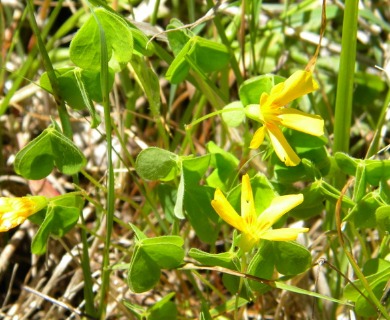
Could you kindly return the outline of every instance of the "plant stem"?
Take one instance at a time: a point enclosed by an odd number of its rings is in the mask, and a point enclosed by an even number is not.
[[[53,95],[57,104],[57,108],[63,132],[65,136],[72,140],[73,138],[73,131],[71,125],[70,118],[65,105],[65,101],[62,99],[57,77],[45,46],[42,39],[41,34],[34,16],[34,8],[31,0],[27,1],[27,3],[30,15],[30,23],[37,41],[37,45],[42,56],[43,63],[51,84],[53,91]],[[93,291],[92,288],[92,282],[89,258],[88,245],[86,231],[81,228],[81,235],[83,246],[82,260],[81,261],[84,279],[84,296],[86,303],[86,313],[91,316],[95,315]],[[72,176],[74,184],[79,185],[79,179],[77,174]],[[60,0],[56,8],[59,13],[59,9],[62,5],[63,0]],[[84,222],[82,215],[81,216],[82,222]]]
[[[348,152],[349,148],[350,132],[352,109],[354,74],[356,55],[357,22],[358,14],[358,0],[346,0],[345,4],[343,28],[342,31],[342,49],[340,59],[340,71],[338,77],[336,102],[335,111],[334,140],[333,149],[333,153],[340,152]],[[335,175],[335,186],[340,188],[345,182],[345,175],[340,172]]]
[[[150,21],[151,25],[155,25],[157,20],[158,13],[160,2],[160,0],[156,0],[155,3],[152,15],[151,16]]]
[[[106,131],[107,153],[107,201],[106,224],[106,231],[103,255],[101,288],[100,289],[100,294],[99,315],[100,319],[105,319],[106,315],[106,310],[108,302],[108,295],[110,279],[109,256],[111,244],[111,236],[113,228],[114,208],[115,200],[114,177],[114,173],[112,159],[112,143],[111,130],[112,132],[109,98],[109,82],[107,44],[106,42],[105,33],[99,20],[92,10],[91,12],[94,16],[99,27],[100,35],[101,57],[101,78],[100,76],[103,102],[102,102],[104,110],[104,122]]]

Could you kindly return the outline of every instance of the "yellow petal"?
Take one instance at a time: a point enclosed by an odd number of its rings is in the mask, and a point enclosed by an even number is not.
[[[257,219],[257,217],[254,204],[253,194],[248,174],[245,174],[242,179],[241,201],[241,217],[245,220],[247,224],[253,224]]]
[[[211,204],[214,209],[221,218],[226,222],[232,226],[240,231],[244,230],[244,222],[241,216],[237,214],[237,213],[231,205],[223,194],[219,189],[216,189],[214,196],[214,198],[211,202]]]
[[[19,225],[24,222],[27,218],[47,206],[48,201],[46,197],[40,196],[27,196],[29,197],[10,198],[4,197],[0,197],[0,232],[4,232]]]
[[[320,116],[308,114],[298,110],[291,108],[285,108],[280,110],[278,117],[281,121],[280,124],[286,127],[299,131],[312,135],[316,136],[320,136],[324,134],[324,120]]]
[[[261,239],[264,239],[274,241],[287,241],[296,240],[297,237],[299,233],[303,233],[308,231],[310,229],[308,228],[282,228],[280,229],[274,229],[265,231],[261,236]]]
[[[295,166],[300,163],[300,159],[298,156],[288,143],[280,129],[274,124],[267,124],[268,133],[275,151],[280,160],[285,163],[286,166]]]
[[[269,207],[262,212],[257,218],[258,224],[258,228],[263,230],[267,230],[285,214],[289,211],[297,206],[303,202],[303,194],[295,194],[293,195],[287,195],[275,197],[272,201]]]
[[[253,149],[257,149],[262,144],[264,140],[266,127],[264,126],[263,126],[258,129],[257,130],[254,135],[251,141],[249,148]]]
[[[285,81],[273,87],[271,91],[268,103],[272,104],[276,107],[281,107],[286,105],[297,98],[307,94],[314,91],[318,89],[319,87],[317,83],[313,78],[311,72],[307,71],[301,71],[301,70],[294,73]]]

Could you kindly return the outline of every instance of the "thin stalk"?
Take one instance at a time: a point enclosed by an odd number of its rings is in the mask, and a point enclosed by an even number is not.
[[[57,77],[45,46],[42,39],[41,34],[35,19],[34,12],[34,8],[31,0],[27,1],[27,6],[29,10],[30,18],[30,23],[37,41],[37,46],[42,56],[42,60],[53,90],[53,95],[57,104],[57,108],[63,132],[65,136],[72,140],[73,138],[73,132],[71,126],[70,118],[66,108],[64,100],[62,99]],[[91,316],[95,315],[93,291],[92,288],[92,280],[89,259],[88,245],[86,231],[82,229],[81,234],[83,245],[82,261],[81,261],[84,279],[84,296],[86,303],[86,313]],[[78,185],[79,183],[78,175],[76,174],[72,176],[74,184]],[[59,12],[59,9],[62,5],[63,0],[60,0],[57,5],[56,12]],[[81,216],[82,221],[84,223],[82,215]]]
[[[106,130],[107,154],[107,202],[106,225],[106,231],[103,254],[102,275],[100,294],[99,315],[100,319],[106,319],[106,310],[108,302],[108,295],[110,279],[109,256],[111,244],[111,236],[113,228],[115,198],[114,179],[114,173],[112,157],[112,143],[111,130],[112,132],[109,98],[109,83],[107,43],[106,42],[105,33],[99,20],[92,10],[91,12],[94,16],[99,27],[100,35],[101,59],[101,85],[103,102],[102,103],[104,110],[104,122]]]
[[[193,0],[187,0],[187,4],[188,16],[189,22],[194,22],[195,20],[195,1]]]
[[[358,8],[358,0],[346,0],[345,2],[344,19],[342,33],[342,49],[340,59],[340,63],[338,79],[335,112],[334,137],[333,152],[348,152],[349,150],[350,131],[351,123],[354,74],[356,55],[356,48]],[[335,186],[339,188],[345,183],[345,176],[341,172],[335,175]]]
[[[379,117],[377,127],[375,133],[368,150],[365,158],[367,159],[373,156],[379,149],[380,142],[381,128],[383,127],[385,120],[386,122],[386,117],[387,111],[390,105],[390,89],[389,87],[385,101],[382,107],[381,113]]]
[[[235,302],[234,319],[236,320],[240,319],[238,318],[239,314],[239,300],[240,294],[244,285],[245,279],[244,277],[240,277],[239,284],[238,293],[237,291]],[[248,264],[247,263],[247,255],[248,254],[244,253],[241,258],[241,272],[242,274],[246,274]]]
[[[156,0],[155,3],[152,15],[151,16],[150,21],[151,25],[155,25],[157,20],[158,12],[160,4],[160,0]]]

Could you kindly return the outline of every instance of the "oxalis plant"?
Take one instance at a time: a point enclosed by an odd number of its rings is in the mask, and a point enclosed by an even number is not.
[[[78,224],[82,240],[80,263],[83,272],[85,309],[78,315],[88,318],[106,319],[110,295],[111,272],[119,270],[124,271],[129,290],[137,295],[160,287],[162,274],[171,273],[180,281],[188,281],[200,301],[198,311],[189,316],[208,319],[225,316],[243,319],[246,306],[273,292],[284,292],[334,304],[334,317],[337,307],[360,317],[389,319],[390,235],[390,161],[379,157],[379,133],[384,123],[389,94],[378,119],[375,135],[365,157],[355,159],[349,152],[357,25],[357,1],[347,0],[345,4],[342,42],[333,125],[316,106],[319,96],[325,92],[325,85],[316,65],[320,57],[321,40],[326,29],[325,4],[314,19],[320,22],[320,40],[314,54],[284,78],[276,73],[256,74],[256,56],[254,51],[249,53],[253,67],[250,74],[243,74],[240,64],[242,52],[234,47],[232,34],[239,33],[235,23],[223,29],[220,13],[228,7],[240,8],[256,22],[262,2],[215,5],[208,0],[209,15],[198,23],[186,25],[173,18],[166,30],[152,37],[102,1],[86,2],[85,19],[69,45],[69,65],[54,68],[35,18],[33,4],[27,0],[28,17],[45,68],[38,85],[54,97],[59,119],[52,119],[51,124],[17,153],[14,163],[15,172],[28,180],[44,179],[54,170],[72,178],[76,191],[51,198],[27,195],[19,198],[0,197],[0,231],[6,232],[29,219],[38,225],[30,250],[35,255],[45,255],[49,237],[61,238]],[[114,216],[116,201],[112,135],[117,132],[111,116],[110,94],[116,80],[130,69],[139,88],[147,100],[161,146],[145,146],[128,170],[143,193],[157,220],[146,225],[135,219],[126,224]],[[106,193],[101,224],[105,227],[100,278],[97,283],[92,277],[89,249],[94,232],[88,229],[82,214],[85,202],[98,203],[80,186],[79,175],[89,176],[84,170],[88,160],[74,142],[69,109],[88,112],[91,129],[103,124],[107,153],[107,169],[103,187]],[[173,95],[183,83],[190,83],[196,90],[194,100],[183,113],[182,141],[166,133],[168,120],[162,109],[160,81],[164,76]],[[186,303],[175,302],[175,292],[165,292],[165,296],[147,308],[125,298],[122,303],[136,319],[177,319],[187,315]],[[318,294],[316,286],[302,289],[295,280],[309,275],[314,265],[336,271],[329,280],[333,291],[331,295]],[[133,236],[131,248],[121,248],[126,253],[123,261],[114,261],[109,257],[113,249],[112,237],[114,224],[127,228]],[[315,251],[311,220],[323,215],[322,232],[329,240],[329,250],[322,252]],[[199,154],[192,138],[205,122],[214,127],[215,135],[204,140]],[[218,35],[214,39],[202,36],[202,23],[212,19]],[[148,62],[158,58],[165,67],[161,76]],[[365,239],[369,235],[376,238],[376,249],[371,248]],[[285,10],[285,15],[292,18],[302,9]],[[228,77],[234,77],[237,87],[229,88]],[[223,303],[217,305],[211,298],[214,292]],[[103,118],[95,109],[97,103],[103,107]],[[190,234],[198,240],[199,246],[191,245]],[[214,283],[215,274],[220,275],[218,286]],[[252,27],[249,39],[257,38]],[[354,253],[356,246],[361,246],[361,254]],[[206,292],[201,292],[199,280]],[[168,43],[162,46],[161,37]]]

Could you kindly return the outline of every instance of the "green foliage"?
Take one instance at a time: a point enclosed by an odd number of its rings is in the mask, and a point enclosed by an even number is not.
[[[326,176],[330,169],[330,161],[327,152],[325,148],[326,142],[323,138],[308,135],[297,131],[287,130],[285,133],[286,138],[297,153],[300,158],[309,160],[316,171],[319,171],[317,178],[322,176]],[[273,151],[271,161],[275,164],[274,169],[274,173],[277,180],[282,183],[292,183],[297,181],[314,180],[316,176],[311,173],[314,171],[309,171],[303,160],[299,165],[292,167],[287,167],[279,160]]]
[[[53,236],[62,237],[74,227],[78,220],[83,206],[83,200],[78,196],[74,196],[69,194],[67,195],[57,197],[50,200],[43,221],[39,222],[40,226],[32,241],[31,248],[32,253],[39,255],[45,254],[47,247],[47,243],[50,235]]]
[[[390,179],[390,160],[363,160],[354,158],[344,153],[335,153],[335,159],[340,169],[348,175],[355,176],[357,171],[358,166],[365,167],[365,178],[369,184],[374,186],[378,186],[381,180],[385,181]]]
[[[43,131],[40,135],[20,150],[16,156],[14,166],[16,172],[25,178],[35,180],[41,179],[50,174],[54,167],[57,167],[60,172],[70,175],[74,174],[81,170],[86,165],[86,159],[79,149],[75,145],[71,140],[66,137],[60,132],[53,127],[49,127]]]
[[[301,273],[305,271],[310,267],[311,263],[311,255],[309,251],[304,247],[295,242],[273,242],[273,253],[275,257],[275,264],[277,271],[285,275],[295,275]]]
[[[184,257],[184,251],[182,248],[184,242],[182,238],[178,236],[164,236],[152,238],[147,238],[138,228],[133,225],[131,225],[136,235],[136,242],[128,272],[128,284],[130,289],[135,293],[139,293],[147,291],[153,288],[160,278],[161,269],[169,269],[176,268],[181,265]]]
[[[207,73],[220,70],[228,65],[229,59],[229,55],[225,46],[221,44],[202,38],[198,36],[194,36],[188,40],[177,55],[168,69],[165,77],[173,84],[177,84],[186,79],[191,66],[196,66],[200,72]],[[173,47],[177,48],[183,40],[183,36],[179,33],[171,33],[170,41],[173,41]]]
[[[154,320],[163,320],[168,318],[173,320],[177,319],[177,308],[175,303],[170,300],[175,296],[175,293],[170,293],[164,297],[148,309],[140,308],[131,304],[127,301],[124,301],[124,304],[136,315],[137,319]]]
[[[372,259],[368,260],[364,266],[363,270],[366,280],[369,284],[371,289],[379,300],[383,293],[387,283],[390,276],[390,262],[386,260],[380,259]],[[368,317],[372,317],[376,315],[377,311],[372,302],[367,296],[367,291],[362,284],[360,280],[355,280],[353,284],[347,284],[344,291],[344,297],[350,300],[355,302],[355,309],[357,314],[361,316]],[[357,291],[355,287],[356,287],[361,291]],[[364,296],[359,293],[361,292],[365,295]]]
[[[245,107],[251,104],[259,104],[261,95],[263,92],[268,93],[271,91],[272,87],[281,82],[285,80],[285,79],[279,76],[271,75],[262,75],[260,76],[251,78],[246,81],[240,86],[239,91],[240,100]]]
[[[101,102],[102,98],[100,78],[100,72],[95,70],[90,70],[71,67],[64,67],[56,70],[59,87],[62,93],[62,97],[68,105],[75,109],[80,110],[88,107],[85,102],[84,95],[97,102]],[[53,92],[47,73],[43,73],[40,79],[40,84],[46,91]],[[112,87],[114,79],[113,73],[110,73],[110,87]],[[78,73],[84,87],[80,87],[77,77]]]
[[[133,39],[131,30],[123,18],[118,15],[104,9],[100,8],[95,10],[93,14],[87,20],[76,34],[71,43],[70,48],[70,60],[80,68],[99,71],[101,63],[101,57],[100,46],[95,44],[100,44],[100,27],[104,30],[109,62],[110,67],[116,71],[118,71],[124,67],[122,65],[130,61],[133,49]]]
[[[347,0],[343,9],[331,4],[326,9],[328,25],[322,25],[322,8],[313,0],[269,4],[258,0],[200,5],[196,1],[188,0],[183,11],[180,1],[155,2],[146,24],[137,23],[139,10],[147,1],[134,1],[109,4],[100,0],[92,0],[87,10],[72,2],[72,16],[57,30],[52,28],[63,2],[57,4],[39,29],[35,21],[32,1],[27,1],[30,23],[37,45],[26,48],[25,39],[20,36],[28,23],[9,21],[12,12],[1,9],[0,35],[13,30],[13,40],[0,37],[7,53],[0,56],[0,64],[9,68],[17,56],[23,63],[20,69],[0,70],[0,87],[4,88],[0,103],[0,114],[13,118],[4,125],[11,132],[18,127],[13,112],[6,112],[8,107],[18,105],[24,78],[35,81],[35,74],[41,74],[39,85],[55,98],[60,125],[54,122],[16,154],[14,168],[17,174],[29,180],[43,179],[56,168],[56,175],[70,175],[77,189],[96,208],[94,217],[85,222],[81,214],[84,204],[79,193],[50,198],[48,208],[28,218],[39,225],[31,246],[31,252],[42,256],[47,250],[50,237],[62,237],[79,223],[82,245],[80,260],[84,277],[85,315],[105,320],[108,301],[115,289],[111,281],[112,258],[119,256],[126,270],[123,275],[131,291],[136,294],[155,289],[149,297],[158,297],[151,304],[141,306],[135,295],[122,302],[137,319],[215,318],[223,316],[238,319],[244,306],[257,312],[259,296],[265,295],[262,316],[267,317],[276,309],[288,315],[290,311],[279,293],[283,290],[349,306],[358,317],[389,317],[383,297],[390,276],[389,251],[390,213],[390,163],[386,147],[389,128],[386,117],[390,96],[384,41],[389,35],[388,10],[380,3],[370,6]],[[357,278],[345,283],[333,274],[335,268],[323,270],[330,286],[330,297],[289,285],[285,281],[307,271],[312,266],[312,255],[304,246],[293,241],[260,241],[251,252],[243,252],[238,246],[243,231],[237,223],[217,214],[211,203],[218,188],[227,197],[230,211],[243,212],[240,175],[249,174],[257,214],[261,215],[275,196],[302,193],[305,201],[275,224],[274,228],[287,227],[297,220],[312,230],[306,235],[322,252],[347,278],[351,265]],[[325,123],[324,136],[314,136],[280,126],[284,137],[302,161],[296,166],[287,166],[274,151],[275,145],[268,132],[258,155],[249,149],[249,143],[258,127],[266,124],[259,99],[298,70],[310,70],[319,86],[318,90],[294,102],[282,99],[283,93],[274,93],[276,98],[286,102],[268,123],[276,126],[285,107],[321,115]],[[95,130],[103,119],[104,125],[97,131],[107,143],[107,160],[100,171],[91,173],[84,169],[88,160],[73,142],[72,122],[66,106],[71,107],[71,114],[83,117],[87,108],[91,128]],[[97,303],[92,279],[91,260],[102,256],[101,276]],[[127,224],[128,220],[135,237],[129,248],[120,241]],[[310,60],[316,50],[315,36],[323,31],[324,39],[317,58]],[[124,169],[129,173],[118,188],[115,180]],[[77,27],[81,26],[66,49],[66,36]],[[104,246],[95,246],[104,226],[101,221],[105,221]],[[160,33],[156,25],[168,22],[166,33]],[[160,281],[162,270],[175,281]],[[90,244],[103,251],[90,256]],[[335,317],[335,310],[343,315],[347,312],[333,307],[329,318]],[[95,103],[103,104],[103,117],[98,112]],[[374,69],[374,65],[383,66],[383,74]],[[113,135],[121,146],[110,143]],[[3,216],[19,214],[12,212],[0,212]],[[57,118],[56,110],[50,110],[50,116]],[[82,138],[90,132],[75,132]]]
[[[225,252],[217,254],[208,253],[192,247],[188,253],[189,257],[190,257],[196,260],[203,265],[208,266],[218,266],[234,270],[235,268],[234,260],[238,258],[237,257],[236,253],[232,252]]]
[[[173,153],[162,149],[158,148],[151,147],[146,149],[139,153],[137,159],[135,168],[137,172],[143,179],[152,180],[157,180],[168,181],[174,179],[177,175],[180,169],[179,164],[179,157]]]

